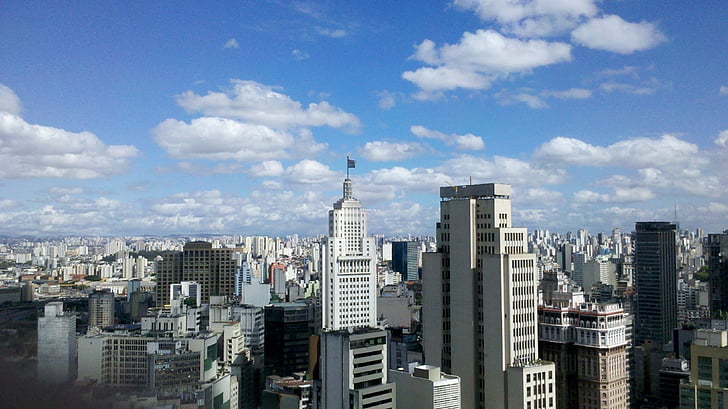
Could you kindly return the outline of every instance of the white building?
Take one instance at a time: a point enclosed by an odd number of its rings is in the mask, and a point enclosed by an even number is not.
[[[347,178],[343,184],[343,198],[334,203],[334,208],[329,213],[329,236],[324,239],[322,247],[322,322],[323,330],[321,334],[321,409],[367,408],[388,409],[395,408],[395,385],[387,382],[387,336],[384,330],[375,328],[377,319],[376,300],[376,248],[374,238],[367,235],[366,215],[360,202],[353,197],[351,180]]]
[[[414,366],[410,371],[394,370],[389,371],[390,380],[397,384],[397,403],[398,409],[461,409],[460,382],[459,377],[442,373],[439,367],[427,365]]]
[[[334,208],[329,211],[329,236],[324,239],[322,250],[322,294],[323,328],[329,330],[339,330],[349,328],[376,326],[376,247],[374,238],[367,236],[366,214],[360,202],[352,196],[352,180],[346,179],[343,185],[343,198],[334,203]]]
[[[62,302],[50,302],[45,305],[44,316],[38,318],[37,351],[37,378],[39,382],[55,384],[64,383],[75,379],[77,363],[76,328],[76,314],[69,312],[64,312]]]
[[[544,384],[553,384],[554,364],[538,361],[537,285],[536,256],[527,252],[526,229],[511,227],[511,186],[502,184],[482,184],[441,188],[440,221],[437,226],[438,253],[423,253],[423,313],[425,362],[461,378],[462,409],[553,408],[553,386],[532,388],[534,377]]]

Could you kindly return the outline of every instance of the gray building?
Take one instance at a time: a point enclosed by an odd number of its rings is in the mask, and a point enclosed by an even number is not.
[[[418,266],[418,261],[420,249],[421,248],[419,242],[409,241],[396,241],[392,243],[392,267],[393,271],[401,273],[403,281],[411,281],[419,279]]]
[[[38,318],[37,327],[38,331],[37,340],[37,378],[40,383],[58,384],[75,380],[77,368],[76,314],[63,311],[63,302],[48,302],[44,308],[44,316]]]
[[[111,291],[105,290],[98,290],[91,293],[88,298],[88,328],[96,327],[100,328],[109,327],[114,325],[115,306],[114,305],[114,295]]]

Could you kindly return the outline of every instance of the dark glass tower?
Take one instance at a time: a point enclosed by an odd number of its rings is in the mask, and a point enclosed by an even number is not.
[[[397,241],[392,243],[392,267],[393,271],[399,272],[402,276],[403,281],[419,280],[418,268],[419,242],[407,241]]]
[[[664,345],[671,340],[673,330],[677,325],[677,285],[675,224],[667,222],[637,222],[634,238],[634,268],[637,296],[637,301],[634,309],[635,313],[635,339],[637,345],[642,345],[647,341],[651,341],[659,345]]]
[[[728,313],[728,231],[721,234],[708,234],[706,249],[708,265],[710,274],[710,303],[711,313],[714,318],[723,317]]]
[[[304,372],[308,369],[309,361],[309,338],[313,333],[313,307],[305,303],[296,302],[292,303],[271,304],[265,307],[265,361],[266,375],[290,376],[297,372]]]

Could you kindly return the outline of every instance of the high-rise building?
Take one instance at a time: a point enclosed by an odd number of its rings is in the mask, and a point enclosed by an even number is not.
[[[163,260],[157,261],[157,271],[156,302],[158,308],[170,302],[170,285],[187,281],[196,281],[199,285],[202,303],[208,303],[211,296],[219,295],[226,296],[232,296],[234,292],[235,276],[237,269],[237,263],[233,256],[233,248],[213,248],[212,243],[206,242],[189,242],[183,246],[183,251],[165,256]]]
[[[392,270],[401,274],[404,281],[411,281],[419,279],[418,268],[418,261],[420,249],[420,243],[412,241],[396,241],[392,243]]]
[[[634,269],[637,297],[636,305],[634,306],[635,318],[635,339],[637,345],[641,345],[648,341],[660,346],[664,345],[671,341],[673,329],[677,327],[677,286],[675,224],[667,222],[637,222],[634,237]]]
[[[680,393],[679,400],[681,409],[696,409],[725,408],[728,401],[728,332],[724,330],[713,330],[701,329],[696,331],[696,337],[691,346],[690,382],[679,384]]]
[[[115,304],[114,294],[108,290],[97,290],[88,295],[88,328],[96,327],[99,328],[114,326]]]
[[[309,338],[313,333],[313,305],[301,302],[287,303],[272,304],[265,307],[265,361],[266,375],[288,376],[298,372],[305,372],[309,364]]]
[[[375,240],[367,234],[366,215],[360,202],[353,196],[351,180],[347,177],[343,184],[343,197],[337,201],[329,212],[329,235],[323,240],[321,261],[322,265],[322,320],[320,369],[321,373],[321,392],[320,401],[322,409],[353,409],[372,408],[383,409],[395,407],[395,385],[387,382],[387,352],[386,331],[376,328],[376,283],[377,277]],[[348,167],[352,167],[353,161],[348,161]]]
[[[38,318],[37,327],[37,378],[40,383],[59,384],[75,380],[77,367],[76,313],[64,312],[62,302],[48,302],[44,308],[44,316]]]
[[[707,263],[710,273],[709,277],[710,285],[710,306],[711,314],[716,318],[723,315],[728,312],[728,233],[720,234],[709,234],[707,239],[705,251],[707,256]]]
[[[526,229],[511,227],[511,186],[502,184],[482,184],[440,188],[440,221],[437,225],[438,252],[423,254],[423,318],[425,363],[441,366],[444,371],[461,377],[462,409],[540,408],[554,408],[554,364],[538,360],[537,286],[536,255],[527,252]]]
[[[360,202],[353,197],[351,179],[346,179],[343,184],[343,197],[334,203],[333,209],[329,211],[329,236],[324,239],[322,249],[322,296],[323,328],[329,330],[338,330],[351,328],[376,326],[376,247],[374,238],[368,236],[367,229],[366,214]]]

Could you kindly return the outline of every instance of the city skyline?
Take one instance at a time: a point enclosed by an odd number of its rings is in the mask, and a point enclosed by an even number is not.
[[[346,155],[357,161],[352,174],[358,198],[369,209],[371,234],[432,234],[432,224],[439,219],[436,192],[440,186],[497,182],[513,185],[514,224],[532,229],[610,231],[613,226],[631,232],[636,221],[674,221],[675,207],[681,227],[721,233],[728,210],[720,181],[728,175],[725,160],[728,154],[728,82],[724,68],[727,55],[720,33],[728,11],[726,3],[709,0],[700,6],[578,0],[554,3],[539,1],[458,0],[415,4],[307,2],[228,2],[212,5],[85,4],[70,5],[22,2],[0,4],[0,143],[0,235],[324,234],[325,211],[340,194],[336,185],[346,172]]]

